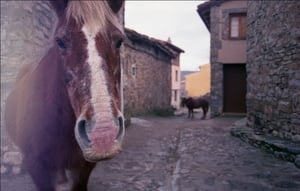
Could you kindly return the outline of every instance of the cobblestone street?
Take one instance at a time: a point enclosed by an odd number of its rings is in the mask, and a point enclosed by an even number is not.
[[[111,160],[101,162],[93,172],[89,184],[89,191],[209,191],[225,191],[229,190],[250,191],[283,191],[287,190],[292,191],[300,190],[300,170],[292,163],[280,160],[269,154],[261,150],[251,146],[237,138],[230,135],[231,125],[241,118],[226,117],[203,120],[201,120],[198,112],[194,119],[187,119],[186,116],[164,118],[152,117],[133,118],[131,127],[127,128],[124,144],[123,152]],[[27,175],[15,177],[1,177],[1,191],[30,191],[35,190],[30,179]]]

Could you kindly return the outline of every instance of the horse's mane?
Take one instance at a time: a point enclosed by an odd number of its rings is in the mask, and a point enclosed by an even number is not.
[[[87,27],[89,31],[93,32],[93,34],[100,32],[104,35],[107,35],[107,30],[105,30],[108,25],[108,23],[110,23],[120,30],[123,33],[123,29],[121,25],[118,21],[116,16],[113,12],[109,6],[107,1],[101,1],[103,0],[99,1],[73,1],[69,2],[67,9],[66,15],[68,21],[72,16],[78,24],[86,24]]]

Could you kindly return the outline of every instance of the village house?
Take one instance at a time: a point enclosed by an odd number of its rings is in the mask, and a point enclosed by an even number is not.
[[[179,109],[180,107],[180,98],[181,92],[180,94],[181,88],[181,78],[180,59],[180,53],[184,53],[185,52],[181,49],[173,45],[170,38],[169,38],[167,42],[163,42],[173,54],[173,55],[177,56],[175,58],[171,60],[172,64],[171,68],[172,78],[171,86],[172,86],[171,106],[175,109]]]
[[[170,110],[172,106],[179,106],[179,95],[180,86],[179,81],[180,63],[180,53],[184,51],[173,45],[169,42],[155,39],[139,33],[131,29],[126,28],[125,32],[128,39],[124,42],[124,50],[122,62],[124,70],[124,108],[125,114],[134,115],[139,115],[151,112],[160,112]],[[175,84],[178,82],[179,85]]]
[[[211,35],[211,51],[210,55],[211,69],[211,97],[210,95],[211,108],[210,106],[211,116],[217,116],[226,113],[233,113],[246,114],[246,51],[247,43],[246,39],[247,31],[246,21],[247,13],[247,1],[211,0],[198,5],[197,11],[205,24]]]
[[[181,99],[183,97],[187,97],[187,92],[185,86],[186,88],[185,80],[185,76],[191,74],[195,72],[196,71],[181,71],[180,74],[181,72],[180,81],[180,95]]]
[[[247,113],[247,126],[254,129],[256,133],[262,134],[290,141],[300,142],[300,90],[300,34],[299,11],[300,3],[297,1],[279,1],[275,3],[271,1],[243,1],[221,0],[210,0],[199,5],[197,11],[211,34],[211,112],[213,116],[229,112]],[[298,160],[300,164],[300,154],[298,151]]]
[[[180,57],[179,53],[178,56],[174,59],[172,59],[171,73],[172,77],[171,87],[172,91],[171,100],[171,106],[175,109],[179,109],[180,107],[180,90],[181,92],[180,85],[181,85],[180,80],[180,74],[181,76],[180,67],[180,60],[179,55]]]

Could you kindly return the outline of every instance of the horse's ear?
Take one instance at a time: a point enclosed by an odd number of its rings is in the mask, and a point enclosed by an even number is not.
[[[62,15],[64,13],[68,3],[68,0],[50,0],[50,3],[52,7],[55,11],[58,17]]]
[[[108,3],[110,7],[114,13],[118,13],[121,8],[122,7],[125,0],[111,0],[109,1],[108,2]]]

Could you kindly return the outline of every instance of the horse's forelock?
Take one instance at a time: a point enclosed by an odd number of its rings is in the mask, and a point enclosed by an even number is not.
[[[100,32],[104,35],[107,35],[108,31],[106,29],[108,25],[108,23],[112,23],[111,24],[122,32],[123,32],[122,26],[121,25],[118,21],[117,17],[113,12],[106,1],[72,1],[68,4],[66,15],[68,21],[71,17],[75,19],[76,23],[81,24],[85,24],[89,31],[96,33]]]

